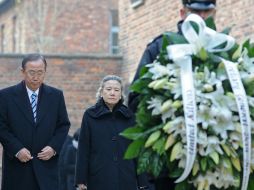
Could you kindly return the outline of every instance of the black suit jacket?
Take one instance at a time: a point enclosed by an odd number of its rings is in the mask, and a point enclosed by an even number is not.
[[[62,91],[43,84],[40,88],[37,107],[37,123],[34,122],[32,110],[24,81],[14,86],[0,90],[0,141],[2,144],[4,149],[3,158],[2,190],[7,190],[14,189],[25,190],[29,189],[30,180],[33,179],[37,181],[40,187],[40,190],[54,190],[58,188],[57,176],[58,168],[57,169],[58,154],[60,151],[68,132],[70,125],[67,113],[64,99]],[[36,155],[46,146],[51,146],[56,151],[57,155],[46,161],[39,160]],[[24,147],[26,148],[31,152],[33,159],[26,163],[21,163],[15,156],[18,151]]]

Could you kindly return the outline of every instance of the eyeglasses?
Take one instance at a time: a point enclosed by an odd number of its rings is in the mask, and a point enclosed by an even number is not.
[[[37,76],[38,77],[42,77],[45,73],[45,71],[39,70],[40,71],[29,70],[27,71],[26,71],[29,76],[33,77]]]

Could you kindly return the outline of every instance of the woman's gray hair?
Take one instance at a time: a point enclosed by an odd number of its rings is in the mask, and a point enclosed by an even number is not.
[[[97,91],[96,96],[97,102],[101,97],[101,93],[103,89],[106,82],[110,80],[116,81],[120,83],[121,87],[121,101],[124,101],[123,89],[123,85],[122,78],[118,76],[114,75],[108,75],[106,76],[101,80],[100,85]]]

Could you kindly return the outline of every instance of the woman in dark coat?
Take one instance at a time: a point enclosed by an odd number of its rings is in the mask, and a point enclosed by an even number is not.
[[[125,160],[123,157],[129,143],[129,141],[118,134],[127,128],[134,125],[134,116],[130,110],[123,104],[122,87],[122,82],[120,77],[112,75],[108,75],[103,79],[97,94],[97,103],[86,110],[83,117],[79,142],[76,167],[76,183],[80,190],[86,189],[91,190],[130,190],[145,189],[145,180],[140,179],[144,176],[137,177],[135,164],[134,160]]]

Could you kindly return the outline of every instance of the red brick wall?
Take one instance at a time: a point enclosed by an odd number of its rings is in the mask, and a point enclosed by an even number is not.
[[[110,9],[118,9],[118,0],[71,0],[27,0],[25,1],[17,1],[18,3],[6,12],[0,15],[0,25],[5,25],[5,52],[9,53],[13,51],[13,17],[16,16],[16,20],[17,22],[15,31],[16,39],[16,52],[20,53],[24,53],[38,51],[46,53],[109,53],[110,49],[109,45],[111,20],[110,15]]]
[[[154,1],[150,0],[144,0],[144,4],[134,9],[130,6],[130,0],[119,0],[119,8],[120,36],[120,45],[123,56],[123,61],[122,74],[126,80],[126,81],[131,82],[141,56],[148,42],[152,39],[165,31],[176,31],[176,22],[180,19],[179,10],[181,7],[181,0],[158,0]],[[237,38],[238,41],[241,41],[245,38],[250,38],[254,41],[254,0],[217,0],[217,9],[216,20],[218,31],[220,31],[226,26],[233,26],[233,31],[231,35]]]
[[[63,90],[67,107],[67,109],[72,126],[70,132],[73,133],[76,128],[80,127],[81,122],[83,113],[86,108],[94,104],[96,100],[95,95],[101,79],[105,76],[109,74],[120,74],[121,57],[106,56],[98,55],[99,56],[85,55],[76,56],[70,55],[62,55],[46,55],[48,66],[45,81],[48,84]],[[21,63],[22,59],[22,55],[0,55],[0,89],[12,85],[16,84],[22,80],[22,76],[20,70]]]

